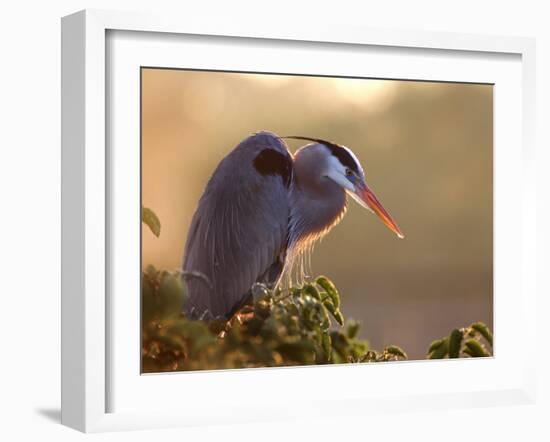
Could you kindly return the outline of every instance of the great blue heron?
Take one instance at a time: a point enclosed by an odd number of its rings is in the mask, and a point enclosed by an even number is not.
[[[188,299],[184,306],[185,314],[193,319],[229,318],[251,298],[251,287],[257,282],[272,286],[276,285],[284,273],[288,274],[299,257],[307,253],[315,242],[329,232],[342,218],[346,210],[347,194],[354,198],[360,205],[377,214],[387,226],[402,239],[403,234],[366,183],[363,169],[353,152],[346,147],[319,139],[295,136],[283,137],[311,141],[292,156],[282,138],[270,132],[262,131],[247,137],[221,161],[211,177],[200,200],[190,226],[185,247],[183,267],[184,274],[202,276],[187,278]]]

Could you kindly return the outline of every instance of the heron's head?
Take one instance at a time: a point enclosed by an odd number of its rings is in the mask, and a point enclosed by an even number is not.
[[[288,138],[300,139],[312,141],[319,145],[316,150],[323,158],[324,167],[322,172],[324,177],[331,180],[341,187],[358,203],[363,207],[376,214],[390,230],[392,230],[400,239],[405,237],[393,219],[367,184],[364,171],[359,161],[353,152],[347,147],[323,140],[304,137],[293,136]]]

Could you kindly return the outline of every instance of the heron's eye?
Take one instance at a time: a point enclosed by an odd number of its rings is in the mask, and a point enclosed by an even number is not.
[[[346,168],[345,173],[347,177],[351,177],[353,174],[352,170],[348,168]]]

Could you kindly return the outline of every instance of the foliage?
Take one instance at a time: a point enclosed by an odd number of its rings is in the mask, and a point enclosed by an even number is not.
[[[487,326],[481,322],[475,322],[467,328],[453,329],[449,336],[433,341],[428,350],[428,359],[434,359],[468,357],[487,357],[492,355],[493,349],[493,335]]]
[[[257,301],[245,306],[228,321],[193,321],[186,318],[180,313],[185,297],[185,288],[180,274],[157,270],[151,265],[142,275],[142,372],[151,372],[229,368],[260,367],[341,363],[390,361],[406,359],[405,351],[396,346],[388,346],[381,352],[370,349],[368,341],[358,338],[359,324],[351,319],[346,323],[339,308],[340,296],[335,286],[328,278],[321,276],[313,282],[285,291],[272,291],[260,284],[255,285],[253,292]]]
[[[142,373],[184,370],[219,369],[300,365],[397,361],[407,359],[406,353],[399,346],[389,345],[380,352],[370,348],[367,340],[358,338],[359,323],[353,320],[346,321],[340,309],[340,295],[334,284],[326,276],[320,276],[312,282],[286,290],[271,290],[259,283],[252,287],[253,302],[243,307],[230,320],[199,321],[187,319],[181,312],[186,296],[184,277],[206,277],[199,273],[190,273],[159,271],[150,265],[142,275],[141,305],[142,321]],[[477,322],[468,327],[453,330],[450,335],[432,342],[428,350],[428,359],[491,356],[494,338],[485,323]],[[142,220],[156,236],[160,236],[160,221],[152,210],[142,207]]]
[[[161,236],[160,235],[161,226],[160,221],[157,215],[150,209],[142,206],[141,213],[142,222],[148,226],[153,234],[157,237]]]

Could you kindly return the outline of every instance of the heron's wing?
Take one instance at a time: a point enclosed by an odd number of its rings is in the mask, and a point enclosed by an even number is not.
[[[192,220],[186,243],[183,270],[187,272],[198,272],[207,277],[209,284],[204,279],[191,276],[186,278],[189,295],[185,308],[186,313],[192,317],[226,317],[241,305],[254,282],[279,276],[282,263],[286,251],[289,210],[288,190],[292,180],[292,158],[284,142],[274,134],[267,132],[260,132],[245,139],[221,161],[208,183]]]

